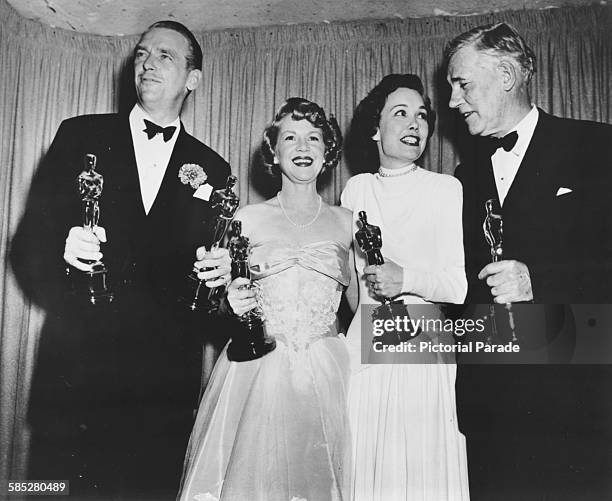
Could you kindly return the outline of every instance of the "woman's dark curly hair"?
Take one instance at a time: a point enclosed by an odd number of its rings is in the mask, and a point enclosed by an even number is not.
[[[332,115],[327,119],[324,111],[318,104],[299,97],[290,97],[279,109],[274,120],[264,131],[261,151],[264,165],[268,173],[275,177],[280,176],[280,168],[274,161],[275,156],[274,152],[278,138],[279,124],[282,119],[289,115],[295,121],[306,120],[322,131],[325,148],[324,161],[320,176],[332,170],[337,164],[341,156],[342,142],[342,135],[335,117]]]
[[[389,74],[380,81],[357,106],[351,124],[350,137],[351,155],[358,162],[368,165],[370,169],[378,167],[379,158],[376,143],[372,138],[376,133],[380,122],[381,113],[389,95],[398,89],[405,88],[414,90],[422,96],[427,113],[429,130],[428,139],[433,134],[436,118],[436,114],[431,105],[431,101],[425,92],[423,84],[420,78],[413,74]]]

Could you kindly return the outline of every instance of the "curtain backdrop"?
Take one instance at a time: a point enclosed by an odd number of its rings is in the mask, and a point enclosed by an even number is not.
[[[283,100],[290,96],[302,96],[315,101],[336,115],[343,130],[347,129],[355,106],[386,73],[411,72],[421,76],[439,114],[439,121],[422,165],[430,170],[452,173],[459,160],[452,142],[465,131],[462,126],[447,110],[448,93],[441,68],[443,46],[454,36],[476,25],[504,20],[515,25],[535,50],[539,64],[533,84],[533,101],[547,111],[561,116],[612,122],[611,78],[612,74],[612,9],[604,6],[533,11],[519,11],[473,16],[286,26],[221,31],[197,34],[204,52],[203,83],[189,99],[182,118],[187,129],[226,158],[239,178],[239,192],[243,203],[260,201],[274,190],[257,172],[257,152],[263,129]],[[116,111],[132,101],[128,57],[138,37],[100,37],[55,29],[21,18],[4,0],[0,0],[0,207],[0,301],[0,479],[20,479],[27,459],[28,432],[25,420],[31,376],[44,312],[31,305],[20,292],[6,258],[11,239],[22,214],[31,178],[62,120],[78,114]],[[328,202],[335,202],[352,171],[343,161],[322,193]]]

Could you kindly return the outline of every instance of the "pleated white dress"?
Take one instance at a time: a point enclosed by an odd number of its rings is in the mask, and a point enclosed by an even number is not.
[[[359,307],[348,331],[348,340],[352,370],[349,391],[348,406],[352,443],[352,471],[349,494],[352,501],[467,501],[469,496],[465,440],[457,425],[455,394],[456,364],[443,362],[434,355],[423,355],[423,364],[361,364],[360,351],[361,316]],[[365,210],[370,223],[381,227],[383,244],[382,254],[404,268],[414,293],[401,297],[405,304],[427,304],[431,302],[462,302],[466,292],[461,218],[462,204],[461,185],[452,177],[418,168],[398,177],[383,177],[378,174],[362,174],[349,179],[342,196],[342,205],[353,211],[355,222],[359,211]],[[360,304],[376,304],[362,278],[366,258],[355,243],[355,264],[359,282]]]

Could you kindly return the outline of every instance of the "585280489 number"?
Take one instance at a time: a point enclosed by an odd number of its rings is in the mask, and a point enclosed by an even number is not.
[[[0,484],[3,484],[0,493],[7,495],[46,495],[44,496],[57,495],[64,496],[69,495],[69,480],[39,480],[17,481],[10,481],[0,482]]]

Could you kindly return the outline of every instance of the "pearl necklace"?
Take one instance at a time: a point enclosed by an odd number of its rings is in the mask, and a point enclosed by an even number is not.
[[[401,170],[401,172],[395,173],[390,173],[386,171],[384,171],[382,167],[379,167],[378,174],[382,177],[396,177],[406,175],[411,173],[415,171],[418,167],[415,163],[411,167],[406,170]]]
[[[318,194],[319,202],[317,211],[313,219],[309,222],[305,224],[298,224],[293,221],[288,215],[281,201],[280,192],[277,192],[277,199],[280,207],[284,215],[289,222],[294,226],[301,229],[306,228],[312,225],[316,221],[319,216],[322,206],[322,197]]]

